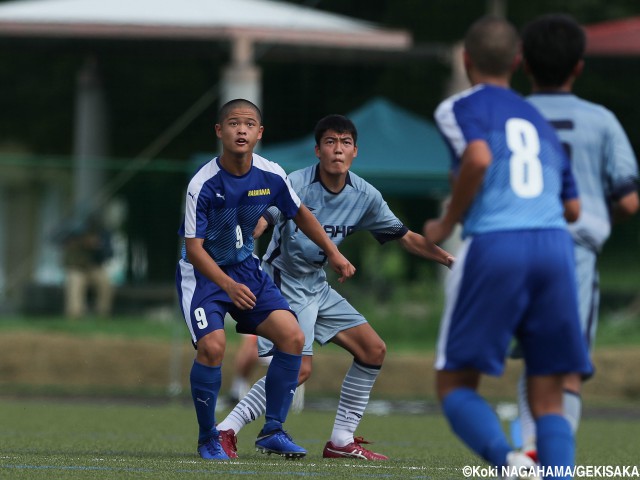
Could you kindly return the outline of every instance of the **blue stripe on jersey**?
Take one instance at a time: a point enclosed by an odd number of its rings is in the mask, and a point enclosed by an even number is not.
[[[570,165],[554,131],[535,108],[510,89],[487,85],[480,85],[443,101],[436,111],[435,117],[439,128],[455,155],[452,162],[452,170],[455,174],[459,168],[461,157],[469,143],[478,140],[486,142],[493,155],[492,162],[486,172],[483,184],[466,214],[463,224],[463,236],[495,231],[549,228],[565,228],[562,200],[576,197],[577,193],[570,169]]]
[[[300,206],[300,200],[291,187],[284,170],[276,164],[254,154],[251,170],[243,176],[235,176],[222,169],[217,157],[202,167],[194,176],[188,186],[184,221],[178,233],[186,238],[204,238],[203,245],[208,254],[220,265],[233,265],[241,262],[253,254],[254,244],[252,234],[258,220],[266,209],[274,204],[288,218],[295,217]],[[186,250],[183,246],[182,257],[186,261]]]

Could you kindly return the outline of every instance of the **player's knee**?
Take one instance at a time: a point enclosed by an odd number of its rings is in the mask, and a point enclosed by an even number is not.
[[[372,342],[366,346],[364,363],[372,365],[381,365],[384,361],[386,354],[386,344],[380,338],[376,342]]]
[[[302,362],[300,369],[298,380],[298,385],[302,384],[310,378],[312,371],[312,365],[304,362]]]
[[[285,332],[281,332],[280,338],[272,339],[276,349],[289,353],[298,355],[301,354],[304,344],[304,335],[297,325],[295,329],[290,329]]]
[[[221,364],[223,359],[226,347],[226,342],[225,338],[212,334],[208,334],[200,339],[197,344],[197,350],[196,357],[197,361],[206,365],[213,366]]]
[[[293,348],[299,353],[301,353],[304,345],[305,339],[303,331],[299,329],[291,336],[292,348]]]
[[[196,360],[200,363],[210,366],[216,366],[221,364],[223,360],[224,354],[224,349],[220,350],[209,348],[199,344],[196,356]]]

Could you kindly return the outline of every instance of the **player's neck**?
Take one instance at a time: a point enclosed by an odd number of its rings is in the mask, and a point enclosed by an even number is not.
[[[484,84],[496,86],[506,88],[510,88],[511,75],[494,75],[485,73],[474,68],[469,70],[468,71],[468,76],[470,81],[472,85]]]
[[[475,85],[482,84],[495,86],[505,88],[510,88],[510,79],[506,78],[487,76],[479,76],[472,82],[474,86]]]
[[[332,175],[320,170],[320,178],[324,187],[333,193],[340,193],[343,189],[346,183],[347,173],[341,174]]]
[[[554,87],[545,87],[535,84],[533,84],[532,88],[532,92],[541,94],[546,93],[572,93],[572,88],[573,82],[568,82],[560,86]]]
[[[223,152],[219,158],[219,162],[223,169],[232,175],[241,176],[245,174],[250,170],[252,163],[252,154],[244,154],[246,153],[235,155],[228,152]]]

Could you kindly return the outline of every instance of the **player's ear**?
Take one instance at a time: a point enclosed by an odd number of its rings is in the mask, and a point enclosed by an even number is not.
[[[575,78],[579,77],[583,72],[585,63],[583,59],[580,59],[576,64],[573,69],[572,74]]]
[[[470,56],[466,50],[463,50],[462,54],[463,62],[466,71],[468,72],[472,66],[474,64],[473,63]]]
[[[518,68],[522,62],[522,57],[521,53],[517,53],[514,57],[512,61],[511,70],[511,72],[516,72]]]
[[[315,154],[317,158],[320,158],[320,149],[318,145],[316,143],[315,148]]]
[[[216,135],[218,138],[222,138],[222,128],[220,124],[215,124],[215,129]]]

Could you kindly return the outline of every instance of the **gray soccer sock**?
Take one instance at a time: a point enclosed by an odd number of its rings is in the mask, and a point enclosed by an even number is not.
[[[568,390],[564,390],[563,397],[563,414],[570,424],[572,432],[574,436],[578,429],[581,417],[582,403],[580,394]]]
[[[265,413],[266,407],[265,381],[266,377],[263,377],[254,384],[246,395],[239,402],[221,423],[216,426],[219,431],[232,429],[237,434],[245,426],[257,419]]]
[[[341,447],[353,442],[353,435],[358,426],[361,419],[368,404],[371,390],[380,371],[380,367],[370,366],[366,366],[358,363],[354,360],[343,381],[338,408],[331,437],[331,442],[336,446]]]

